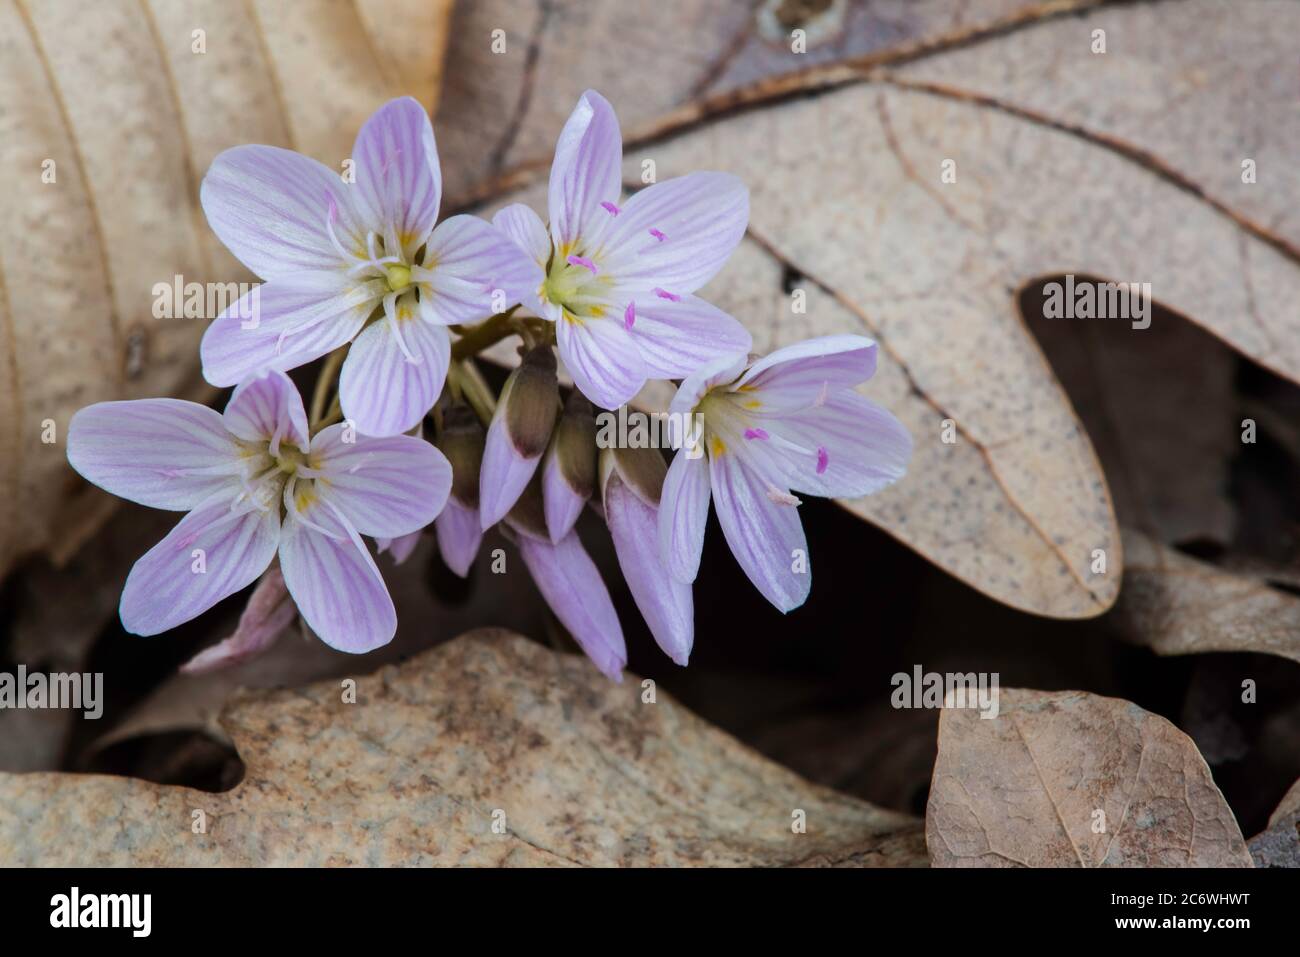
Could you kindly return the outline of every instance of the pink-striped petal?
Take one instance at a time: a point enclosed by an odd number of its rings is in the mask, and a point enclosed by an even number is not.
[[[480,548],[483,533],[480,524],[478,511],[465,506],[452,497],[435,521],[435,529],[439,550],[445,564],[456,574],[463,578],[467,577]]]
[[[234,390],[223,415],[225,426],[233,435],[250,442],[267,442],[272,444],[274,454],[279,443],[287,443],[305,452],[309,444],[308,421],[301,397],[295,385],[284,372],[269,372],[243,382]]]
[[[395,309],[396,323],[386,317],[371,324],[353,342],[340,374],[339,391],[342,411],[361,433],[374,436],[396,435],[408,431],[418,424],[433,405],[443,387],[450,360],[450,336],[444,327],[427,321],[416,312],[408,296],[397,303]]]
[[[503,519],[519,499],[537,469],[541,456],[525,457],[517,451],[506,429],[502,402],[488,427],[480,472],[479,492],[480,528],[485,530]]]
[[[554,445],[545,454],[541,483],[543,500],[543,509],[547,530],[552,542],[557,542],[564,538],[573,528],[588,500],[586,496],[578,494],[564,476],[556,449]]]
[[[721,356],[705,364],[683,378],[679,387],[670,403],[669,411],[680,416],[693,412],[706,393],[715,388],[732,382],[744,371],[748,357],[742,353],[730,356]]]
[[[806,540],[796,506],[775,501],[787,493],[769,486],[731,451],[710,457],[710,481],[715,509],[725,537],[734,556],[751,581],[767,600],[784,613],[804,604],[811,588],[811,571]]]
[[[793,490],[823,497],[854,498],[875,493],[901,479],[905,474],[912,455],[912,436],[892,413],[853,391],[841,389],[830,393],[824,402],[780,417],[774,416],[763,419],[775,435],[791,444],[807,448],[807,453],[795,454],[787,448],[773,450],[781,457],[786,484]]]
[[[251,594],[234,633],[219,643],[205,649],[180,667],[180,672],[187,674],[202,674],[230,667],[248,660],[269,649],[282,632],[297,618],[298,612],[288,592],[279,569],[274,567],[264,574]]]
[[[548,199],[551,233],[557,248],[576,243],[581,239],[591,240],[613,217],[600,206],[602,201],[618,202],[621,194],[622,139],[617,119],[610,104],[598,93],[589,90],[584,93],[564,126],[557,143],[550,175]]]
[[[305,505],[305,517],[312,525],[308,526],[291,507],[285,521],[279,551],[281,568],[287,587],[308,626],[326,645],[347,653],[364,653],[388,643],[396,633],[396,612],[378,568],[355,529],[320,500]]]
[[[700,448],[697,458],[690,458],[686,450],[678,451],[668,469],[662,490],[657,522],[657,541],[660,557],[671,576],[680,582],[691,583],[697,576],[701,558],[711,494],[708,462]]]
[[[874,376],[877,362],[877,346],[870,338],[852,335],[835,335],[804,340],[772,352],[756,361],[737,382],[737,387],[751,393],[761,402],[760,411],[803,408],[820,401],[832,390],[851,388]]]
[[[419,531],[433,521],[448,499],[452,477],[451,467],[443,453],[430,443],[406,434],[380,438],[354,434],[341,423],[325,428],[312,439],[310,463],[320,476],[315,489],[321,499],[335,506],[353,528],[363,535],[394,538]]]
[[[422,294],[430,291],[425,314],[433,321],[444,324],[465,324],[477,322],[520,301],[528,294],[535,294],[540,283],[540,271],[529,255],[501,231],[484,220],[468,215],[450,217],[438,225],[429,241],[424,260],[426,266],[412,269],[412,279],[422,284]]]
[[[643,293],[657,289],[679,296],[694,292],[716,275],[744,235],[749,217],[749,191],[735,175],[712,172],[697,172],[649,186],[629,198],[618,217],[606,217],[611,220],[603,239],[605,254],[603,265],[616,279],[620,291]]]
[[[621,321],[608,318],[571,319],[566,317],[557,324],[557,341],[564,364],[580,391],[599,408],[614,409],[630,400],[640,391],[647,379],[646,363],[636,342]]]
[[[533,537],[516,529],[518,546],[525,564],[551,610],[601,672],[620,683],[627,658],[624,636],[610,595],[594,563],[583,547],[575,532],[571,532],[557,544]]]
[[[117,496],[150,507],[171,510],[190,510],[223,487],[233,487],[239,466],[239,446],[227,430],[219,413],[196,403],[167,398],[95,403],[78,411],[70,421],[67,442],[67,458],[74,469],[86,479]]]
[[[422,531],[416,531],[408,534],[392,538],[379,537],[375,539],[377,551],[382,554],[386,552],[391,555],[395,565],[402,565],[414,551],[423,533]]]
[[[148,636],[161,633],[202,614],[218,602],[251,584],[263,573],[275,555],[280,536],[279,510],[274,508],[263,511],[231,509],[231,495],[218,491],[186,515],[170,533],[135,563],[124,586],[119,609],[123,626],[129,633]]]
[[[335,269],[344,264],[326,229],[332,199],[336,210],[334,233],[347,252],[365,253],[365,232],[350,200],[350,190],[338,173],[311,158],[274,146],[246,145],[223,151],[213,162],[201,185],[200,198],[208,223],[225,246],[256,275],[265,280],[296,275],[306,271]]]
[[[530,207],[521,203],[505,206],[493,216],[492,223],[495,228],[502,232],[524,251],[539,268],[536,274],[539,285],[543,277],[541,270],[545,265],[551,253],[551,240],[544,223],[538,214]]]
[[[440,166],[431,122],[423,107],[411,97],[402,97],[385,103],[364,124],[355,141],[352,157],[355,162],[354,205],[366,226],[390,242],[395,237],[408,259],[425,241],[435,226],[440,203],[441,183]]]
[[[289,370],[315,360],[351,340],[361,328],[383,288],[382,284],[356,284],[340,273],[309,272],[278,278],[255,288],[219,316],[206,330],[199,349],[205,378],[214,386],[232,386],[267,369]]]
[[[687,666],[693,642],[694,614],[691,586],[673,577],[660,557],[658,546],[658,510],[647,504],[624,483],[615,471],[608,478],[603,499],[606,521],[610,530],[619,564],[632,595],[657,644],[677,664]]]
[[[675,301],[654,297],[644,298],[636,308],[634,324],[628,327],[644,358],[647,376],[652,379],[680,379],[720,357],[750,352],[753,338],[740,322],[725,312],[692,295],[686,295]]]

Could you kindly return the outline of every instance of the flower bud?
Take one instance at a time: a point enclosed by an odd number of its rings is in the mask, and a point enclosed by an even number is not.
[[[484,530],[499,521],[508,513],[532,477],[543,453],[548,446],[558,413],[559,397],[556,361],[553,350],[548,346],[537,346],[524,356],[519,367],[512,372],[503,389],[487,435],[480,474],[480,523]]]
[[[622,481],[649,507],[658,509],[663,485],[667,470],[667,466],[659,450],[652,448],[609,448],[601,450],[600,463],[600,476],[602,499],[606,498],[606,488],[610,475],[617,472]]]
[[[583,507],[596,489],[596,424],[591,403],[576,388],[571,394],[556,427],[543,466],[542,487],[546,525],[552,542],[558,542],[572,529]]]
[[[477,510],[479,503],[479,480],[485,445],[485,432],[476,414],[466,404],[456,403],[449,406],[443,414],[443,423],[435,444],[448,460],[452,467],[452,479],[451,496],[464,507]]]

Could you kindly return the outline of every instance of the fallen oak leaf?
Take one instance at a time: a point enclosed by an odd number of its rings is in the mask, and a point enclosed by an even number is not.
[[[356,704],[343,703],[336,682],[243,698],[223,718],[247,766],[245,780],[231,791],[215,794],[110,777],[52,774],[0,775],[0,864],[6,865],[478,865],[922,865],[920,822],[810,784],[755,754],[659,693],[654,703],[643,703],[639,681],[613,686],[581,658],[556,654],[517,636],[480,630],[356,683]],[[805,819],[806,834],[791,826]]]
[[[985,719],[974,709],[945,707],[940,716],[938,752],[926,818],[926,836],[932,867],[1020,866],[1031,867],[1251,867],[1252,861],[1235,820],[1192,741],[1168,721],[1125,701],[1085,693],[1002,689],[998,717]]]
[[[1128,564],[1125,587],[1113,617],[1121,636],[1164,655],[1216,652],[1261,652],[1282,656],[1300,662],[1300,599],[1251,576],[1225,571],[1185,555],[1137,531],[1124,528]]]
[[[450,47],[440,116],[447,124],[439,139],[449,204],[464,204],[482,196],[495,177],[512,175],[522,167],[548,166],[556,137],[572,105],[587,88],[595,88],[618,107],[624,130],[635,130],[679,109],[690,112],[699,101],[728,102],[737,92],[786,85],[811,68],[860,69],[959,44],[1041,18],[1095,6],[1100,0],[969,0],[956,9],[948,0],[886,0],[882,2],[809,5],[780,0],[723,0],[704,5],[692,0],[664,0],[651,6],[638,3],[591,3],[584,0],[478,0],[456,6],[452,29],[457,36],[476,39]],[[795,29],[804,31],[804,47],[796,52],[792,42]]]

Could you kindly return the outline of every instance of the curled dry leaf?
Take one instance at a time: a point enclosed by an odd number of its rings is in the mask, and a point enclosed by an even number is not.
[[[920,822],[808,784],[717,731],[660,692],[655,703],[644,703],[638,680],[613,686],[581,658],[556,654],[508,633],[479,631],[357,682],[355,704],[343,703],[339,683],[325,682],[295,691],[253,694],[237,702],[223,719],[247,766],[245,781],[229,792],[215,794],[110,777],[52,774],[0,775],[0,864],[300,865],[423,864],[613,865],[618,864],[923,865]],[[203,811],[205,833],[193,833],[194,811]],[[798,811],[807,823],[806,833],[794,833]]]
[[[0,201],[0,364],[0,416],[9,424],[0,437],[0,574],[25,552],[46,548],[59,559],[71,554],[101,518],[107,498],[97,491],[81,498],[66,466],[63,441],[72,412],[94,401],[174,394],[199,398],[197,348],[205,323],[197,318],[154,318],[155,284],[253,280],[217,241],[198,206],[198,184],[218,151],[244,142],[291,146],[339,169],[362,122],[384,99],[407,92],[430,104],[451,0],[426,0],[398,31],[367,28],[384,20],[374,0],[252,0],[248,3],[163,0],[86,5],[75,0],[4,0],[0,5],[0,167],[7,171]],[[403,56],[414,49],[427,60],[417,66]]]
[[[998,717],[987,720],[970,708],[944,708],[940,717],[938,754],[927,812],[926,837],[932,866],[1249,867],[1253,864],[1234,817],[1191,740],[1168,721],[1129,702],[1078,692],[1043,692],[1003,688]]]
[[[1119,631],[1129,640],[1166,655],[1214,652],[1259,652],[1279,655],[1300,662],[1300,599],[1255,578],[1228,572],[1187,556],[1127,527],[1124,531],[1128,562],[1124,592],[1113,616]]]

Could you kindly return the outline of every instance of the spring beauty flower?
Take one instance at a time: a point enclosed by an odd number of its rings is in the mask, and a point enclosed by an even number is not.
[[[255,581],[278,555],[283,582],[309,627],[329,646],[358,654],[388,643],[396,632],[395,610],[380,573],[360,535],[395,538],[424,527],[440,513],[451,485],[451,470],[444,456],[428,442],[406,435],[377,438],[358,436],[345,424],[333,424],[309,438],[306,414],[297,390],[283,372],[270,372],[238,386],[222,415],[200,404],[167,398],[96,403],[75,413],[68,430],[68,458],[74,469],[91,482],[123,498],[149,507],[188,512],[175,528],[132,567],[121,598],[119,614],[128,633],[156,635],[193,618]]]
[[[585,92],[559,136],[549,181],[549,230],[534,211],[520,203],[503,208],[492,221],[524,250],[531,274],[522,303],[556,325],[556,337],[564,364],[581,391],[598,407],[613,409],[631,399],[649,378],[679,378],[721,355],[749,351],[751,335],[732,317],[692,294],[717,273],[743,236],[748,223],[748,191],[736,177],[719,172],[699,172],[653,184],[621,202],[622,139],[617,119],[609,102],[593,91]]]
[[[428,412],[442,389],[449,362],[449,324],[475,323],[518,299],[531,282],[531,265],[485,221],[461,214],[435,225],[440,204],[441,174],[431,122],[420,104],[408,97],[386,103],[361,127],[353,151],[355,183],[307,156],[271,146],[245,145],[222,152],[203,180],[200,199],[212,229],[238,259],[266,282],[215,319],[200,345],[205,378],[214,385],[229,387],[264,369],[289,370],[352,342],[339,382],[342,412],[365,435],[387,436],[409,431]]]
[[[785,613],[805,602],[812,583],[796,493],[851,499],[877,492],[904,476],[912,453],[911,436],[892,414],[853,390],[876,372],[877,347],[871,339],[843,334],[808,340],[778,350],[751,363],[744,355],[720,359],[685,379],[669,407],[674,414],[701,413],[706,457],[691,458],[685,448],[677,452],[664,482],[658,523],[660,555],[676,580],[693,583],[698,571],[710,499],[714,503],[727,544],[751,581],[772,604]]]

